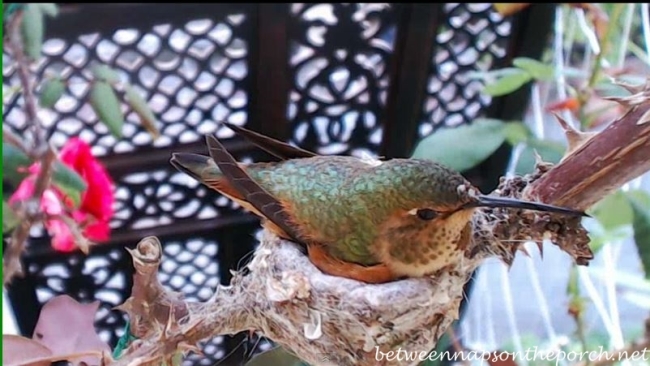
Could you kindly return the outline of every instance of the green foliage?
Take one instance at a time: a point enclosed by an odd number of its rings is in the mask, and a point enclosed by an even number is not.
[[[33,164],[32,160],[15,146],[8,144],[3,144],[3,179],[16,186],[20,184],[28,175],[27,168]],[[74,204],[77,205],[81,202],[81,194],[86,190],[87,186],[83,178],[73,170],[60,162],[56,161],[53,165],[52,182],[55,186],[71,198]]]
[[[647,276],[650,270],[650,195],[643,191],[636,190],[625,192],[619,190],[605,197],[589,210],[589,214],[597,220],[598,225],[590,228],[589,232],[591,249],[595,252],[601,249],[604,244],[615,241],[619,241],[634,235],[635,242]]]
[[[471,124],[457,127],[440,129],[423,139],[418,145],[413,153],[412,158],[433,160],[457,171],[464,171],[474,167],[490,156],[505,141],[504,122],[492,119],[480,119]]]
[[[525,142],[533,138],[533,135],[529,128],[522,123],[519,122],[515,123],[507,123],[504,127],[504,135],[507,142],[514,146],[521,143]]]
[[[3,200],[3,207],[2,211],[3,221],[3,232],[7,233],[17,226],[21,221],[16,213],[6,200]]]
[[[125,91],[126,101],[139,117],[142,125],[151,134],[154,139],[158,137],[160,134],[156,126],[156,119],[152,111],[144,99],[131,85],[127,84],[125,87]]]
[[[537,139],[532,136],[525,141],[526,146],[519,156],[515,170],[515,174],[522,175],[532,173],[534,170],[536,162],[535,154],[538,154],[544,162],[556,163],[560,161],[564,155],[565,147],[561,144],[553,141]]]
[[[532,76],[526,71],[519,69],[513,69],[512,71],[492,82],[486,84],[483,90],[484,94],[492,96],[501,96],[509,94],[517,90],[527,83],[532,80]]]
[[[31,159],[16,147],[5,142],[2,147],[3,155],[3,180],[5,180],[16,186],[27,176],[27,172],[23,171],[31,165]]]
[[[26,56],[35,61],[40,58],[44,38],[45,20],[45,16],[53,17],[58,15],[58,6],[54,3],[33,3],[31,4],[25,4],[23,8],[23,17],[21,27],[23,46]]]
[[[53,107],[63,94],[65,90],[65,85],[63,81],[59,78],[55,77],[44,82],[41,91],[40,95],[39,104],[44,108],[49,108]]]
[[[122,130],[124,123],[124,116],[121,109],[119,101],[115,92],[110,84],[105,81],[96,81],[92,86],[90,94],[90,103],[102,122],[106,125],[113,136],[120,139],[122,136]]]
[[[477,76],[486,80],[486,84],[483,90],[484,94],[492,96],[501,96],[509,94],[519,89],[524,85],[532,80],[547,81],[552,81],[556,73],[552,66],[530,58],[520,57],[513,60],[513,67],[510,67],[485,73],[474,74],[473,76]]]
[[[633,219],[632,223],[634,231],[634,239],[644,270],[647,279],[650,279],[650,209],[645,205],[634,199],[629,199],[629,201],[633,215]]]
[[[43,14],[44,14],[51,17],[55,17],[58,15],[59,11],[58,6],[54,3],[42,3],[38,4]]]
[[[27,4],[23,11],[23,18],[21,26],[24,51],[27,56],[33,60],[37,60],[40,58],[44,35],[44,20],[41,8],[38,4]]]
[[[69,167],[57,161],[53,166],[53,172],[52,176],[53,184],[67,196],[71,199],[75,207],[78,207],[81,202],[82,193],[88,188],[82,177]]]
[[[589,214],[593,217],[597,219],[604,229],[608,230],[615,229],[623,225],[629,225],[632,220],[632,212],[625,193],[619,190],[608,195],[601,200],[589,210]]]
[[[526,71],[533,79],[541,81],[550,81],[554,79],[555,71],[552,65],[542,63],[542,62],[529,58],[523,57],[513,59],[513,65],[521,70]]]
[[[120,82],[120,77],[117,71],[107,66],[108,65],[99,64],[92,67],[92,72],[96,80],[103,81],[112,84]]]
[[[138,116],[143,126],[155,139],[160,134],[156,126],[156,120],[155,116],[141,95],[137,93],[133,87],[127,83],[122,83],[118,71],[104,64],[96,64],[90,69],[93,77],[89,98],[89,102],[100,120],[106,125],[113,136],[120,139],[123,133],[124,115],[121,109],[117,91],[121,85],[124,89],[124,100],[134,111]],[[42,3],[40,4],[26,4],[15,8],[23,11],[23,19],[20,25],[22,34],[23,46],[25,53],[30,60],[37,61],[40,57],[44,39],[44,17],[56,17],[60,11],[55,3]],[[57,76],[46,81],[42,85],[39,97],[39,105],[44,108],[52,108],[64,93],[66,82]]]

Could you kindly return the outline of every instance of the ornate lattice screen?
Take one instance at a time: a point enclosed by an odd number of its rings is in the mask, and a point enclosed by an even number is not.
[[[358,154],[364,152],[388,157],[407,156],[418,139],[442,127],[469,123],[478,116],[512,118],[522,113],[526,90],[495,101],[481,94],[482,83],[470,73],[506,65],[515,55],[537,56],[544,43],[532,44],[525,40],[545,35],[553,7],[540,5],[506,21],[487,4],[210,4],[204,5],[182,4],[64,4],[61,15],[47,24],[43,59],[35,66],[37,74],[57,73],[69,81],[64,97],[50,110],[41,111],[43,119],[56,146],[72,136],[81,136],[104,162],[117,185],[117,202],[111,241],[93,249],[89,257],[77,252],[66,256],[52,252],[43,233],[37,235],[25,260],[29,275],[16,281],[8,291],[22,332],[31,335],[41,303],[62,292],[83,300],[98,299],[103,302],[96,322],[104,337],[114,345],[125,323],[121,313],[110,309],[129,296],[132,266],[123,246],[134,246],[143,236],[158,235],[166,248],[161,280],[173,289],[184,292],[189,299],[208,300],[217,283],[230,280],[229,269],[239,268],[241,259],[254,248],[257,220],[223,197],[199,185],[167,164],[172,151],[205,152],[203,134],[216,133],[239,160],[266,158],[219,125],[224,120],[292,142],[300,146],[324,154]],[[78,100],[89,92],[86,82],[92,63],[99,61],[112,66],[143,92],[159,120],[162,137],[154,141],[138,123],[135,114],[127,108],[124,138],[117,141],[96,118],[89,105]],[[205,345],[203,364],[211,365],[235,348],[244,337],[218,337]],[[4,103],[3,122],[17,133],[27,133],[21,98],[15,95]],[[505,164],[503,153],[467,175],[483,187],[492,185]],[[10,54],[3,53],[4,88],[18,83]],[[241,359],[244,348],[239,348],[233,357]]]

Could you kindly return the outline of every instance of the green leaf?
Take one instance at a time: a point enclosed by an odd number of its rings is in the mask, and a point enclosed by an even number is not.
[[[43,85],[41,90],[39,102],[41,106],[45,108],[49,108],[53,107],[63,94],[65,90],[65,85],[60,78],[54,78],[45,81]]]
[[[650,211],[636,200],[630,199],[629,201],[633,214],[634,240],[646,275],[646,279],[650,279]]]
[[[152,136],[154,140],[159,137],[160,133],[156,126],[156,119],[153,113],[144,99],[131,85],[127,84],[125,87],[125,94],[127,102],[139,117],[142,125]]]
[[[250,361],[246,363],[246,366],[267,366],[271,365],[276,366],[298,366],[304,364],[301,360],[287,351],[281,347],[276,347],[272,349],[259,354],[253,357]]]
[[[61,162],[58,161],[53,164],[53,171],[52,176],[53,184],[64,194],[71,199],[75,207],[78,207],[81,202],[82,193],[87,189],[87,184],[81,176],[73,170]]]
[[[92,67],[92,71],[93,75],[99,80],[112,84],[120,82],[120,78],[119,73],[115,70],[107,66],[108,65],[99,64]]]
[[[548,65],[534,59],[523,57],[513,59],[513,65],[520,69],[525,71],[529,73],[534,79],[544,81],[549,81],[553,80],[555,72],[552,65]]]
[[[633,213],[625,193],[619,190],[608,195],[595,204],[589,211],[588,209],[590,215],[599,221],[605,230],[612,230],[624,225],[628,225],[632,223],[633,217]]]
[[[521,122],[510,122],[505,124],[503,133],[507,142],[514,146],[518,144],[526,141],[533,136],[530,130],[526,125]]]
[[[98,81],[93,84],[90,94],[90,103],[102,122],[108,127],[110,132],[117,138],[121,138],[124,119],[120,104],[116,95],[110,84],[103,81]]]
[[[589,229],[588,234],[590,241],[589,245],[593,252],[596,253],[601,250],[604,245],[609,243],[618,242],[625,239],[629,238],[633,235],[633,231],[631,226],[620,226],[615,228],[609,229],[604,229],[600,223],[598,223],[599,227],[593,227]]]
[[[19,168],[27,169],[32,163],[29,157],[16,147],[7,143],[3,143],[3,180],[6,180],[17,187],[28,174],[25,172],[19,172]]]
[[[522,70],[518,70],[518,72],[503,76],[492,83],[485,85],[482,93],[492,96],[500,96],[508,94],[513,92],[521,87],[532,79],[531,75],[529,73]]]
[[[629,197],[627,198],[634,200],[638,203],[644,206],[645,208],[650,210],[650,193],[647,192],[643,190],[636,189],[634,190],[630,190],[624,193]]]
[[[50,17],[55,17],[59,14],[59,9],[56,3],[39,3],[41,4],[37,4],[40,8],[43,14],[44,14]]]
[[[433,160],[450,168],[461,172],[474,167],[490,156],[498,147],[502,145],[505,139],[503,131],[504,122],[492,119],[480,119],[469,125],[464,125],[453,128],[446,128],[438,130],[422,140],[415,149],[412,158]]]
[[[23,17],[21,27],[23,39],[23,46],[26,55],[33,60],[37,60],[40,58],[44,35],[44,21],[41,9],[38,4],[27,4],[24,9]]]
[[[3,219],[3,230],[5,233],[10,231],[14,228],[20,223],[20,219],[12,208],[7,201],[3,200],[3,207],[2,211]]]
[[[519,175],[523,175],[528,174],[534,171],[536,161],[535,158],[535,152],[541,156],[545,162],[556,163],[562,159],[565,148],[560,144],[556,142],[545,140],[531,139],[527,141],[527,145],[521,153],[516,164],[515,173]]]

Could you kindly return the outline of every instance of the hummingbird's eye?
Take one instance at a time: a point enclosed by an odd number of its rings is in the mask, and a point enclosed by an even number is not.
[[[432,220],[437,217],[438,213],[435,211],[431,209],[420,209],[418,210],[417,210],[416,214],[420,219],[425,220],[427,221]]]

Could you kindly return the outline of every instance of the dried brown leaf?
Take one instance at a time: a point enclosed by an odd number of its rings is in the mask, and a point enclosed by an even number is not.
[[[54,353],[49,348],[37,341],[25,337],[14,335],[3,335],[3,353],[2,364],[5,366],[19,366],[23,365],[36,366],[47,366],[51,363],[49,360]]]
[[[15,335],[3,335],[3,365],[8,366],[49,366],[52,362],[74,360],[79,360],[85,357],[94,357],[98,359],[103,356],[101,351],[96,350],[69,354],[60,352],[55,352],[37,340]]]
[[[82,304],[67,295],[61,295],[53,298],[44,305],[38,320],[34,333],[33,338],[58,354],[72,354],[88,352],[110,352],[110,347],[100,339],[96,332],[94,325],[95,314],[99,306],[99,300],[89,304]],[[100,365],[100,356],[83,356],[69,359],[74,366],[84,362],[88,365]]]

